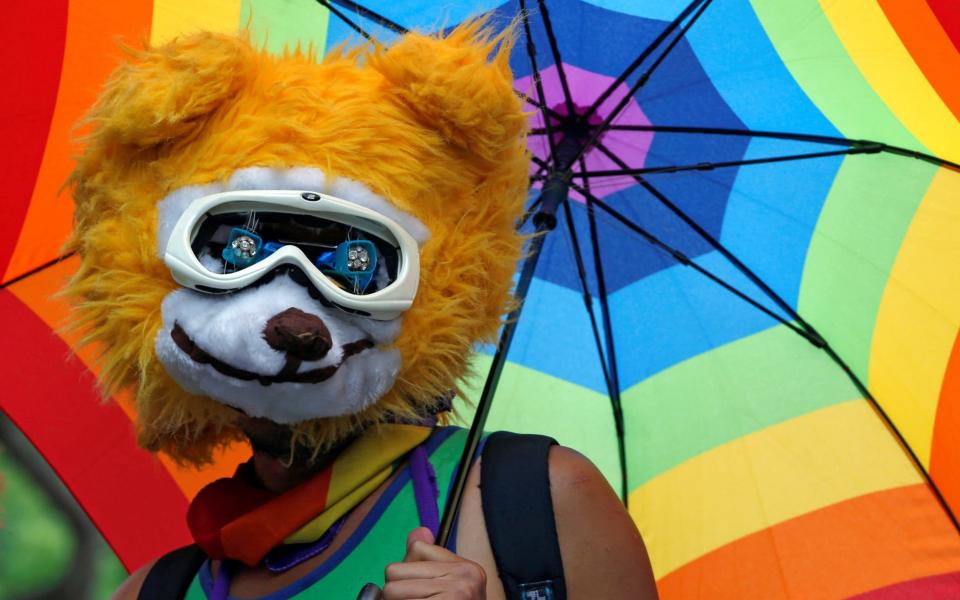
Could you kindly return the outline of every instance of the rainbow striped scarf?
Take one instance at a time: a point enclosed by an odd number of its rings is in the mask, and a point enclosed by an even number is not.
[[[432,427],[404,424],[381,425],[365,433],[341,452],[331,465],[305,482],[282,494],[272,493],[249,483],[237,476],[217,480],[203,488],[192,502],[188,511],[187,522],[196,543],[214,560],[235,559],[251,566],[258,564],[270,550],[282,544],[311,542],[317,540],[338,520],[358,504],[390,477],[402,457],[429,437]]]

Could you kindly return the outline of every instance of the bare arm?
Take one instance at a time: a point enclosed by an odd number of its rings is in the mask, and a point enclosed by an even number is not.
[[[549,456],[551,491],[555,513],[568,597],[572,600],[631,598],[642,600],[654,600],[658,598],[654,577],[645,546],[635,525],[615,493],[597,468],[585,457],[573,450],[563,447],[553,447]]]

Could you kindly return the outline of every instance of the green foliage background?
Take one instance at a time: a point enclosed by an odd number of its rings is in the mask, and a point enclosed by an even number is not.
[[[53,588],[70,567],[76,545],[74,534],[64,517],[36,485],[23,467],[15,462],[0,446],[0,600],[22,600],[36,597]],[[92,582],[90,598],[108,598],[126,576],[126,571],[102,538],[97,543],[97,570],[90,574]]]

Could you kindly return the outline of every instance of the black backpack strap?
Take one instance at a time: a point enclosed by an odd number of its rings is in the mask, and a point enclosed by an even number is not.
[[[158,559],[147,575],[142,585],[137,600],[178,600],[184,598],[191,582],[196,575],[207,556],[197,545],[193,544],[170,552]]]
[[[550,447],[558,443],[550,437],[497,432],[487,439],[482,455],[481,470],[481,498],[486,527],[501,581],[504,586],[507,600],[566,600],[566,594],[563,569],[550,490],[548,455]]]

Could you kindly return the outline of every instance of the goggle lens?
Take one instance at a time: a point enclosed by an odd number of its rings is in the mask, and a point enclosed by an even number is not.
[[[396,281],[400,256],[399,247],[375,232],[379,229],[374,222],[367,226],[343,223],[310,215],[252,211],[208,215],[199,225],[191,245],[193,252],[204,268],[213,273],[222,274],[241,271],[266,259],[285,246],[295,246],[301,250],[313,267],[346,292],[356,295],[365,295],[384,289]]]

